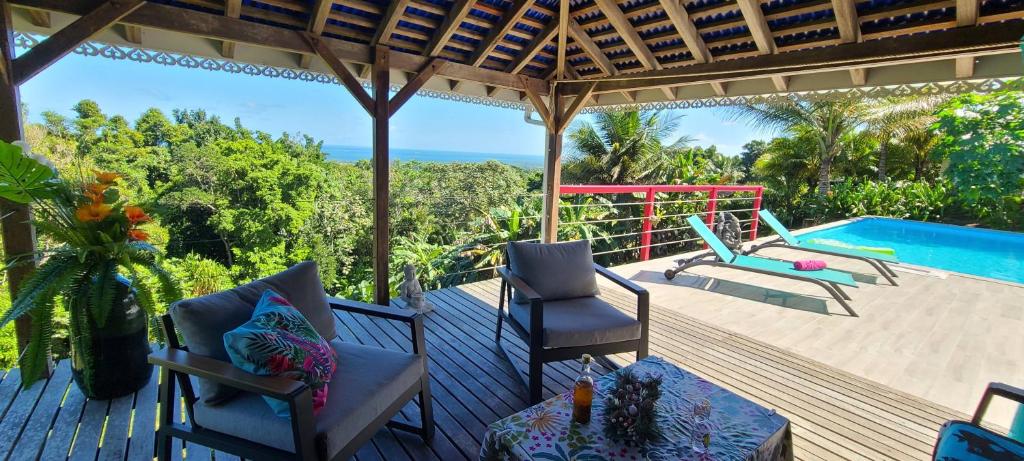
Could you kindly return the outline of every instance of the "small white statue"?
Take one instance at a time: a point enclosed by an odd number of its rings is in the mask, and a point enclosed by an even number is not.
[[[399,294],[402,300],[406,302],[408,308],[420,313],[426,313],[432,311],[435,307],[426,299],[416,275],[416,268],[411,264],[406,264],[404,268],[404,280],[399,287]]]

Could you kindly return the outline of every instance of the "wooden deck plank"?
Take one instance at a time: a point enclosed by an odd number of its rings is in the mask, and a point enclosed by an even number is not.
[[[84,395],[71,383],[64,399],[59,408],[54,410],[57,412],[52,431],[46,440],[40,459],[47,460],[61,460],[66,458],[69,454],[79,422],[82,417],[86,399]]]
[[[159,367],[154,367],[150,380],[145,387],[137,392],[133,409],[132,425],[130,429],[130,439],[127,460],[143,459],[151,459],[155,456],[154,435],[156,428],[156,415],[158,395]]]
[[[64,360],[56,366],[53,375],[47,383],[44,392],[26,425],[21,437],[11,453],[10,460],[15,461],[36,459],[42,451],[48,434],[58,414],[59,408],[71,382],[71,370],[69,360]]]
[[[654,304],[651,311],[651,351],[749,399],[780,412],[792,420],[796,460],[873,459],[927,459],[939,424],[947,419],[964,416],[949,409],[712,324]],[[516,372],[526,369],[526,346],[506,324],[501,341],[512,362],[499,353],[494,341],[498,284],[492,280],[426,293],[437,309],[424,317],[437,434],[431,446],[423,444],[417,435],[389,429],[382,430],[354,456],[359,460],[444,460],[475,459],[487,424],[526,407],[525,392]],[[152,458],[156,408],[156,378],[133,397],[106,402],[86,401],[71,383],[67,363],[62,363],[51,381],[20,392],[16,369],[0,381],[0,427],[22,436],[11,441],[19,459],[67,459],[109,459],[148,460]],[[397,350],[411,350],[409,332],[404,324],[341,312],[336,313],[341,340]],[[578,372],[573,361],[545,365],[543,382],[545,397],[565,390]],[[238,457],[176,442],[173,459],[233,461]],[[603,297],[628,313],[633,309],[631,295],[602,285]],[[419,423],[418,405],[411,401],[400,413],[399,419]],[[617,354],[609,359],[618,364],[629,364],[635,359],[631,354]],[[177,401],[176,419],[185,419]],[[598,366],[597,374],[608,372]]]
[[[44,390],[49,381],[41,380],[36,382],[26,389],[22,389],[14,400],[0,424],[0,457],[8,457],[11,449],[13,448]]]

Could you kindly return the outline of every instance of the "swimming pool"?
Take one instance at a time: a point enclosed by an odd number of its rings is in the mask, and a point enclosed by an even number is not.
[[[888,247],[895,249],[898,258],[906,263],[1020,283],[1024,283],[1024,234],[933,223],[873,217],[855,220],[850,223],[798,235],[802,241],[813,238],[833,239],[856,245]]]

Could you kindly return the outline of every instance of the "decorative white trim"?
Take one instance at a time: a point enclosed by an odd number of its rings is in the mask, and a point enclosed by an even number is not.
[[[756,103],[781,99],[868,98],[915,95],[956,94],[966,92],[990,92],[1004,88],[1009,79],[964,80],[934,83],[898,85],[781,93],[767,95],[731,96],[588,107],[580,112],[588,114],[603,112],[627,110],[656,110],[716,107]],[[72,51],[78,55],[139,62],[268,77],[340,85],[335,75],[304,69],[242,63],[230,60],[95,42],[85,42]],[[470,96],[452,92],[422,89],[415,94],[426,97],[524,111],[529,106],[524,103],[477,96]],[[15,46],[24,49],[32,48],[44,39],[45,35],[22,32],[14,32]],[[401,89],[402,85],[394,84],[390,90],[395,92]],[[363,80],[362,85],[369,89],[371,84]]]
[[[982,80],[963,80],[918,84],[901,84],[897,85],[797,92],[779,93],[767,95],[733,96],[704,98],[644,103],[636,103],[591,107],[587,108],[580,112],[589,114],[603,112],[629,110],[655,110],[700,108],[752,104],[783,99],[798,100],[813,100],[843,98],[867,99],[899,96],[922,95],[957,94],[968,92],[993,92],[1004,88],[1011,79],[984,79]]]
[[[128,60],[143,63],[150,63],[168,66],[174,66],[257,76],[314,82],[325,84],[342,85],[336,76],[320,72],[303,69],[244,63],[234,61],[180,53],[176,53],[97,42],[85,42],[73,50],[74,54],[90,57],[100,57],[117,60]],[[426,89],[421,89],[416,94],[426,97],[517,110],[526,110],[526,104],[515,102]],[[34,47],[47,36],[23,32],[14,32],[15,47],[26,49]],[[393,84],[390,89],[395,93],[403,87],[399,84]],[[362,85],[368,89],[372,86],[369,82],[363,80]]]

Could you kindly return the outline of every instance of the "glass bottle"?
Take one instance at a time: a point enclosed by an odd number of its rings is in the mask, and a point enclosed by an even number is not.
[[[592,357],[588,354],[584,354],[581,358],[582,366],[581,374],[575,380],[573,392],[573,421],[580,424],[586,424],[590,423],[594,388],[594,381],[591,375],[591,367]]]

